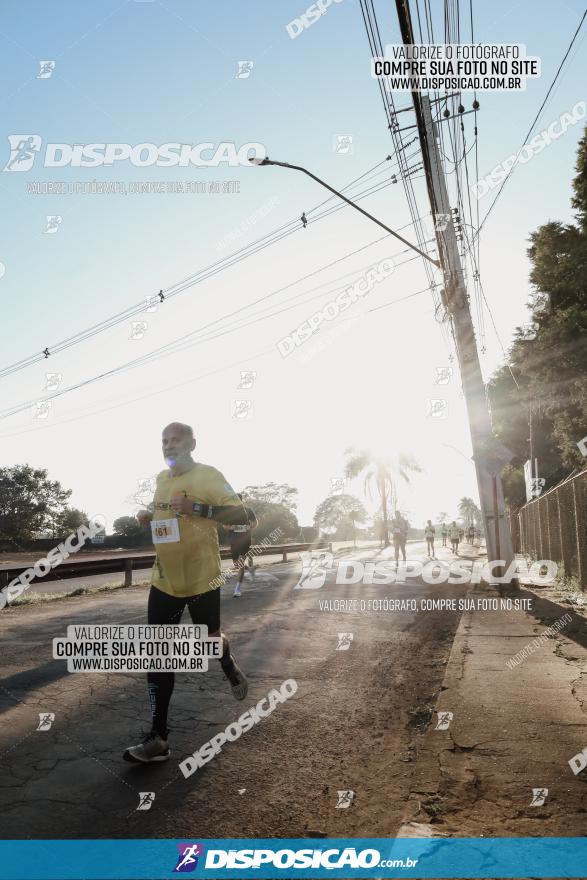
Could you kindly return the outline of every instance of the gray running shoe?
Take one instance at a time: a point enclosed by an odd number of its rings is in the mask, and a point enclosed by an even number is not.
[[[229,681],[234,698],[240,701],[244,700],[246,698],[248,691],[248,680],[236,662],[233,657],[233,668],[231,672],[225,676]]]
[[[170,756],[170,751],[167,740],[162,738],[156,731],[152,730],[142,742],[141,744],[128,748],[123,755],[123,760],[133,763],[141,763],[160,762],[168,760]]]

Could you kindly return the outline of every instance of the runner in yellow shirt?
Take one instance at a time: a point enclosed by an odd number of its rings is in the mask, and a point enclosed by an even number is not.
[[[195,462],[191,456],[196,444],[191,426],[173,422],[164,429],[162,437],[163,456],[170,468],[158,474],[154,499],[154,512],[140,511],[137,518],[142,525],[150,522],[156,553],[148,602],[148,624],[178,624],[187,605],[193,623],[207,626],[209,637],[222,636],[224,653],[219,663],[236,699],[243,700],[248,693],[248,681],[232,656],[227,636],[220,630],[220,587],[223,583],[216,522],[228,525],[244,525],[249,522],[243,504],[221,473],[213,467]],[[170,672],[154,672],[147,675],[153,729],[143,742],[126,750],[123,756],[126,761],[143,763],[166,761],[169,757],[167,717],[175,676]]]

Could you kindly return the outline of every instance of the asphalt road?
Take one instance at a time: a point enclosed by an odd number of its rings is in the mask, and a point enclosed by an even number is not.
[[[145,674],[68,674],[64,661],[52,659],[52,638],[65,635],[67,624],[116,624],[146,622],[146,586],[3,610],[3,656],[0,686],[0,773],[1,833],[4,838],[133,838],[197,836],[203,837],[390,836],[397,832],[413,773],[417,742],[430,717],[460,614],[456,612],[323,610],[325,600],[421,598],[465,595],[466,586],[427,585],[418,580],[390,585],[336,585],[331,571],[321,589],[295,589],[301,571],[298,561],[260,567],[255,583],[246,580],[242,598],[234,599],[230,583],[222,591],[222,620],[236,657],[250,679],[249,695],[243,703],[235,702],[215,660],[207,674],[177,674],[170,715],[172,757],[166,764],[131,766],[121,760],[124,748],[139,741],[149,725]],[[178,768],[180,762],[286,679],[296,679],[298,692],[186,780]],[[389,551],[345,550],[345,556],[378,562],[389,557]],[[39,713],[55,713],[50,730],[38,731]],[[150,809],[138,810],[140,792],[155,793]],[[337,807],[339,790],[354,792],[349,808]],[[341,632],[354,634],[348,650],[336,650]],[[412,544],[409,558],[423,558],[423,545]],[[437,555],[452,558],[444,549]]]

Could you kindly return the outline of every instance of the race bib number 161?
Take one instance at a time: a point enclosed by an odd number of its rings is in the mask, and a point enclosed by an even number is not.
[[[154,544],[163,543],[178,542],[180,538],[178,520],[175,518],[151,521],[152,540]]]

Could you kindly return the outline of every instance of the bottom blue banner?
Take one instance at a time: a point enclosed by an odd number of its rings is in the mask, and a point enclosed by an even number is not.
[[[133,880],[152,880],[186,874],[201,878],[263,877],[268,878],[522,878],[587,877],[587,838],[466,838],[387,839],[371,838],[331,839],[272,839],[171,840],[167,839],[107,840],[0,840],[0,876],[5,880]]]

